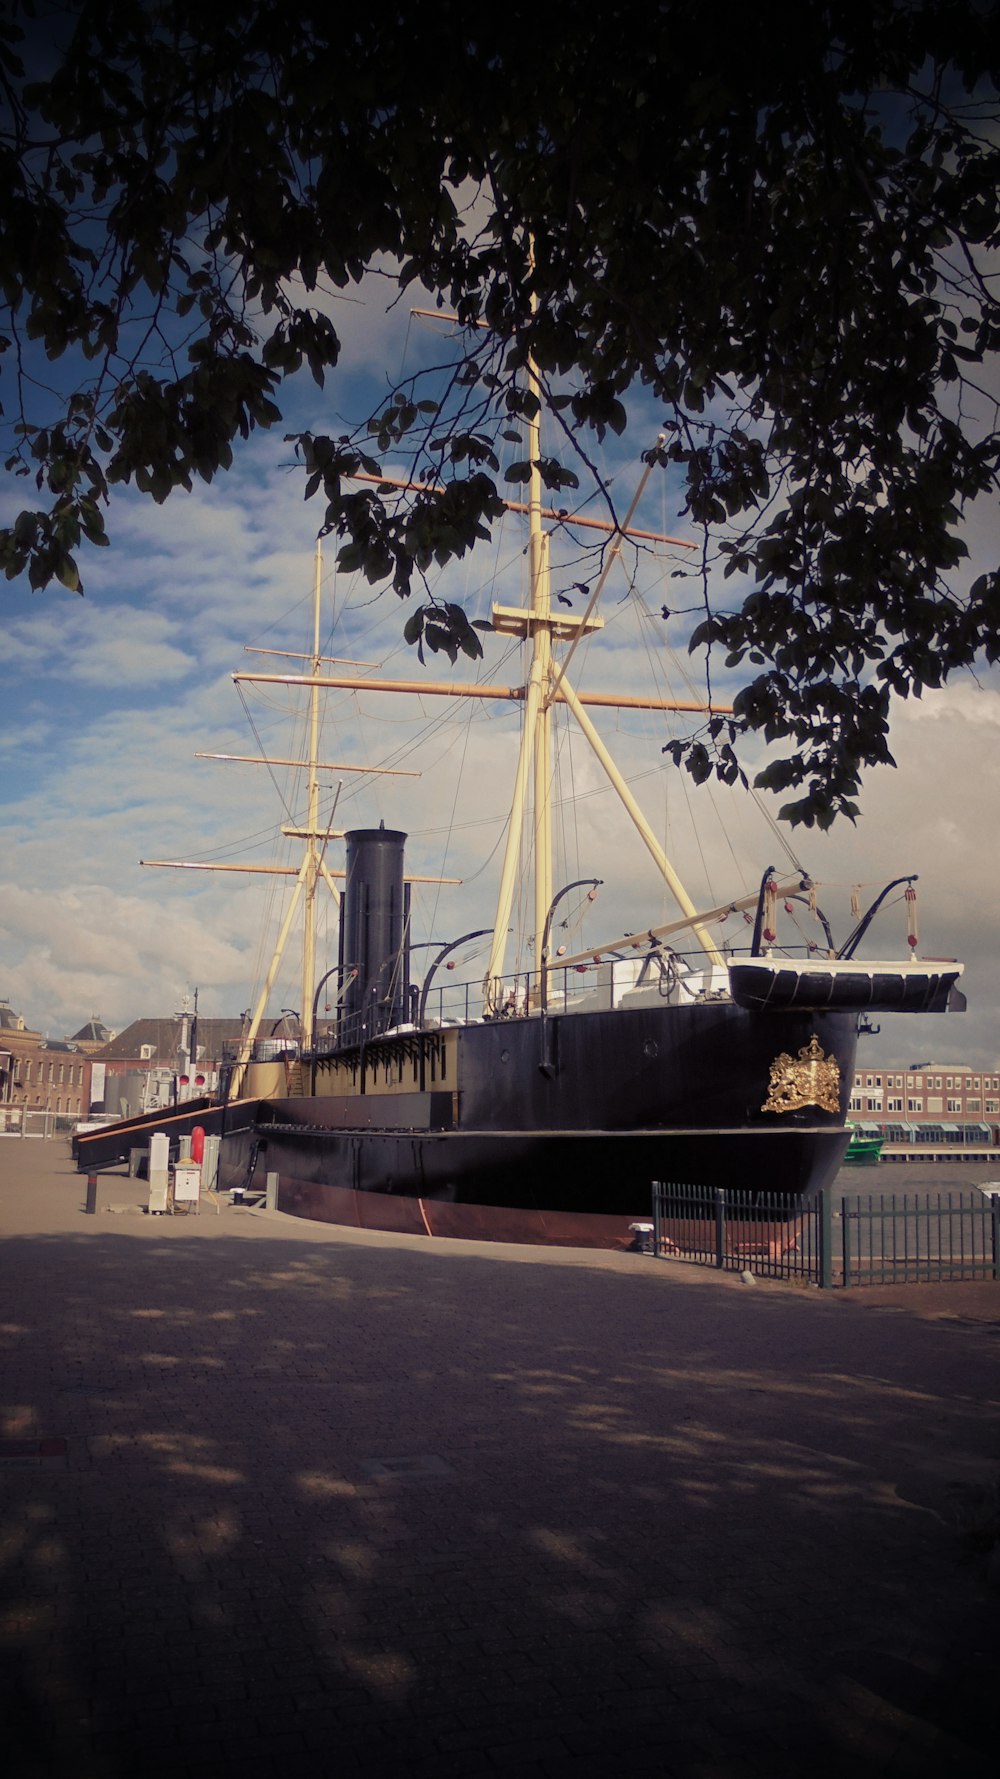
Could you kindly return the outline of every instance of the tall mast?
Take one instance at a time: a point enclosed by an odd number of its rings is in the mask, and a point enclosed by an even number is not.
[[[319,755],[319,685],[313,683],[310,689],[309,717],[308,806],[305,867],[303,883],[304,905],[303,924],[302,995],[300,1014],[301,1048],[305,1050],[311,1047],[313,1039],[313,1003],[316,971],[315,964],[316,887],[321,861],[318,833],[319,795],[318,767]],[[310,660],[311,675],[315,683],[321,663],[320,644],[322,568],[322,541],[317,537],[315,555],[313,618],[313,648]]]
[[[541,476],[539,471],[541,390],[534,361],[528,357],[528,386],[537,404],[526,425],[530,472],[528,504],[530,611],[510,614],[514,633],[530,637],[532,648],[514,792],[499,886],[496,918],[484,989],[487,1011],[498,1011],[505,954],[519,860],[529,778],[533,768],[535,877],[534,922],[536,941],[536,966],[540,961],[541,938],[551,894],[551,828],[549,802],[551,721],[546,700],[552,658],[550,593],[548,569],[548,539],[542,528]]]
[[[542,487],[539,465],[541,450],[541,390],[534,363],[528,359],[528,386],[538,405],[529,425],[529,441],[531,468],[529,487],[529,526],[531,609],[535,620],[532,626],[532,667],[544,692],[536,716],[537,731],[534,756],[534,925],[536,970],[541,968],[542,940],[552,893],[552,839],[550,793],[552,776],[551,743],[552,728],[551,707],[547,696],[552,669],[551,597],[549,537],[541,525]]]
[[[632,520],[650,472],[647,466],[623,523],[615,531],[607,559],[581,618],[552,617],[548,534],[543,528],[542,486],[540,472],[541,386],[536,367],[529,355],[526,383],[537,404],[527,426],[530,473],[528,504],[530,601],[528,611],[493,608],[494,628],[531,640],[531,655],[513,801],[501,875],[495,926],[484,988],[487,1013],[500,1009],[505,954],[524,826],[529,776],[533,782],[534,901],[533,906],[535,977],[545,969],[544,935],[554,890],[551,803],[552,773],[552,704],[557,701],[568,704],[577,723],[602,766],[702,948],[714,963],[722,963],[721,954],[672,866],[567,679],[566,670],[580,640],[602,622],[593,615],[608,575],[621,549],[622,537],[632,534]],[[553,654],[554,637],[570,645],[557,672]]]

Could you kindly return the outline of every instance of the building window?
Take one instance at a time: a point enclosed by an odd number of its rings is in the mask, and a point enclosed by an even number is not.
[[[985,1112],[995,1114],[1000,1113],[1000,1101],[988,1098],[985,1103]]]
[[[927,1102],[927,1108],[929,1113],[941,1113],[944,1108],[944,1102],[942,1097],[936,1096],[929,1096]]]
[[[31,1077],[32,1064],[30,1060],[26,1060],[24,1064],[24,1069],[23,1078],[25,1086],[30,1085]]]
[[[982,1109],[982,1104],[981,1099],[977,1097],[967,1099],[966,1107],[967,1113],[980,1113]]]
[[[975,1077],[972,1083],[972,1085],[976,1090],[980,1090],[981,1086],[981,1080],[979,1077]]]
[[[949,1114],[962,1112],[962,1104],[961,1099],[949,1097],[947,1103],[947,1110]]]
[[[862,1099],[859,1094],[855,1094],[850,1097],[848,1109],[853,1112],[858,1112],[862,1110]]]
[[[947,1079],[946,1084],[948,1089],[952,1089],[954,1085],[953,1077],[949,1076]]]
[[[900,1113],[904,1110],[902,1097],[892,1097],[887,1102],[887,1111],[891,1113]]]

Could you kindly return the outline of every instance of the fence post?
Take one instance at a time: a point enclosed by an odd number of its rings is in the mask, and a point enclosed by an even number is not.
[[[723,1269],[725,1260],[725,1189],[715,1188],[715,1231],[716,1263],[717,1269]]]
[[[655,1257],[659,1257],[661,1252],[661,1182],[655,1180],[652,1184],[652,1199],[654,1228],[653,1245],[653,1252]]]
[[[98,1189],[98,1178],[96,1174],[89,1174],[87,1181],[85,1214],[96,1214]]]
[[[851,1261],[850,1248],[850,1216],[845,1206],[845,1202],[842,1195],[841,1202],[842,1256],[843,1264],[843,1284],[846,1289],[850,1284],[850,1265]]]
[[[1000,1193],[993,1192],[990,1196],[990,1200],[992,1231],[992,1272],[994,1280],[1000,1279]]]
[[[821,1189],[820,1196],[818,1227],[819,1249],[819,1285],[822,1290],[832,1287],[832,1189],[828,1186]]]

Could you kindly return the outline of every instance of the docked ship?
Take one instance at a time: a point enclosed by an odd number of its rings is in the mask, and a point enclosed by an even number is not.
[[[177,1112],[177,1128],[195,1118],[221,1136],[220,1184],[247,1192],[269,1180],[277,1208],[320,1220],[436,1234],[597,1243],[623,1241],[630,1224],[648,1215],[653,1180],[786,1193],[791,1205],[833,1180],[850,1140],[845,1123],[860,1025],[870,1013],[959,1009],[961,964],[915,957],[914,877],[894,879],[838,946],[808,875],[765,869],[755,891],[700,909],[690,897],[588,713],[592,704],[678,710],[676,700],[579,693],[570,670],[580,643],[601,629],[598,602],[636,510],[610,532],[604,567],[579,616],[552,603],[549,534],[568,521],[545,508],[535,467],[527,499],[529,596],[524,606],[493,605],[492,630],[520,643],[523,675],[515,686],[384,680],[330,673],[320,649],[321,555],[317,547],[312,648],[302,673],[236,674],[234,679],[299,688],[308,695],[306,820],[282,830],[303,844],[294,889],[254,1012],[227,1066],[221,1103]],[[320,700],[360,688],[421,696],[503,698],[521,705],[520,742],[493,920],[456,940],[438,944],[415,932],[405,832],[379,823],[339,831],[320,818]],[[671,920],[568,947],[557,943],[567,905],[593,896],[599,877],[556,885],[552,838],[553,718],[557,710],[576,723],[642,840],[661,896],[665,885],[676,908]],[[303,921],[302,997],[295,1051],[263,1038],[284,948],[298,909]],[[899,904],[910,914],[909,947],[898,959],[869,961],[855,954],[872,921]],[[525,846],[533,856],[533,922],[525,968],[508,969],[508,938]],[[315,899],[329,891],[339,909],[338,961],[318,978]],[[453,964],[476,941],[487,956],[470,980],[456,982]],[[796,915],[795,946],[778,943],[782,911]],[[742,950],[720,937],[729,916],[745,936]],[[345,842],[343,870],[329,866],[329,847]],[[800,939],[800,918],[813,921],[816,938]]]

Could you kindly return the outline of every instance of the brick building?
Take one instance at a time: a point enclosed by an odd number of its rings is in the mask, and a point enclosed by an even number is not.
[[[907,1122],[1000,1123],[1000,1064],[989,1071],[957,1063],[945,1064],[930,1061],[905,1065],[891,1064],[881,1067],[866,1067],[855,1071],[848,1115],[878,1122]]]
[[[27,1026],[23,1016],[15,1011],[7,1000],[0,1000],[0,1130],[20,1130],[24,1112],[49,1113],[60,1122],[79,1120],[89,1101],[89,1051],[113,1036],[98,1020],[92,1020],[73,1038],[51,1039]]]

